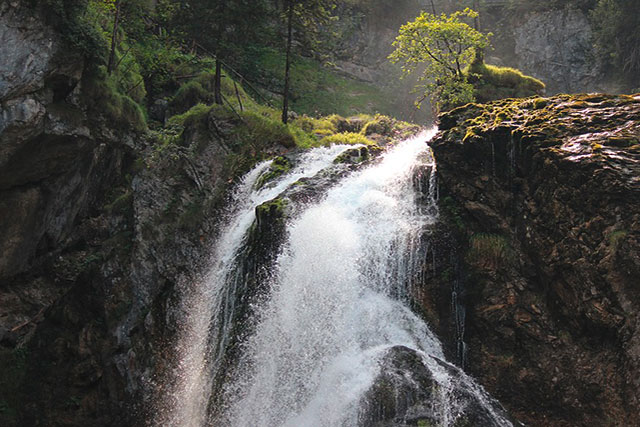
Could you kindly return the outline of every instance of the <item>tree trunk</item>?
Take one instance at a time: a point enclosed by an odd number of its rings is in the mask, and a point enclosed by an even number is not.
[[[121,0],[117,0],[115,7],[115,13],[113,29],[112,34],[111,45],[107,68],[107,72],[110,76],[114,70],[115,60],[115,54],[117,43],[117,34],[119,27],[120,12]]]
[[[484,63],[484,49],[478,48],[477,48],[475,53],[475,57],[473,61],[473,63],[481,64]],[[474,26],[477,31],[481,32],[481,22],[479,16],[477,16],[474,21]],[[479,13],[479,4],[478,0],[474,0],[473,5],[474,10]]]
[[[288,8],[287,27],[288,27],[286,51],[285,79],[284,84],[283,99],[282,122],[287,125],[288,119],[288,110],[290,74],[291,58],[292,36],[292,29],[294,5],[292,0],[287,1]]]
[[[223,104],[221,89],[221,84],[222,72],[221,61],[216,57],[215,65],[214,88],[214,100],[216,104],[221,105]]]
[[[481,25],[479,16],[477,16],[474,20],[474,26],[477,31],[481,31]],[[479,12],[479,4],[478,0],[474,0],[473,5],[473,9],[476,11],[474,12]]]

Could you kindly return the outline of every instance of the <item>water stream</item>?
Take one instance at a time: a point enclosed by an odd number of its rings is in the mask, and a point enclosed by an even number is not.
[[[424,321],[409,309],[411,286],[424,260],[420,256],[426,229],[437,220],[435,166],[426,142],[435,130],[401,143],[384,154],[382,159],[341,179],[318,201],[297,207],[296,214],[286,225],[286,242],[272,268],[268,297],[261,306],[255,308],[254,329],[245,341],[221,391],[223,406],[210,414],[207,408],[216,371],[229,339],[234,308],[230,297],[236,286],[234,272],[258,205],[279,195],[301,177],[309,177],[332,166],[332,160],[347,148],[339,146],[313,150],[300,159],[298,166],[275,183],[260,190],[253,189],[255,182],[268,167],[268,163],[259,164],[238,186],[226,226],[219,239],[212,257],[212,267],[206,279],[185,301],[189,314],[180,342],[182,358],[176,374],[179,379],[161,419],[163,424],[190,427],[212,425],[245,427],[300,426],[364,426],[371,417],[366,402],[385,370],[385,365],[394,349],[415,355],[422,369],[431,376],[433,394],[424,412],[431,423],[444,426],[453,425],[472,402],[480,407],[487,425],[504,426],[511,425],[490,397],[459,369],[445,362],[441,345]],[[430,173],[427,198],[415,191],[416,174]],[[409,369],[399,375],[410,387],[417,388]],[[403,412],[393,421],[401,423],[408,415]]]

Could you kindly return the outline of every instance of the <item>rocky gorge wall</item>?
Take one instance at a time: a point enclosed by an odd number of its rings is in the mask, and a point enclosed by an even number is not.
[[[466,345],[465,366],[519,421],[538,426],[635,425],[640,402],[638,383],[640,364],[639,296],[640,260],[640,96],[579,95],[502,101],[485,105],[471,104],[440,116],[440,132],[431,144],[437,161],[443,232],[433,251],[435,272],[429,270],[421,302],[442,336],[448,337],[450,353],[455,356],[461,329]],[[461,318],[455,302],[461,302],[464,310]],[[453,304],[452,292],[458,293]]]
[[[621,90],[605,80],[593,50],[592,27],[588,15],[579,9],[570,5],[544,10],[520,11],[502,1],[483,6],[481,13],[481,31],[494,33],[491,39],[494,48],[486,52],[487,63],[518,68],[525,74],[541,79],[547,86],[547,94],[599,91],[617,91]],[[393,49],[391,45],[397,35],[400,26],[416,17],[422,11],[432,12],[431,3],[426,1],[404,0],[391,6],[377,3],[369,6],[369,10],[357,25],[351,36],[342,41],[336,64],[339,69],[355,78],[382,85],[388,85],[390,80],[396,79],[401,74],[385,60]],[[459,3],[443,0],[434,2],[436,13],[447,13],[460,7]],[[409,86],[402,89],[410,90]]]
[[[246,125],[239,118],[213,112],[204,115],[182,134],[159,142],[156,134],[138,131],[126,120],[120,122],[102,114],[102,99],[91,98],[94,74],[90,65],[58,31],[44,22],[49,9],[30,6],[23,2],[4,2],[0,7],[0,126],[0,346],[0,425],[143,425],[148,409],[148,400],[161,391],[156,379],[166,367],[175,318],[180,318],[177,285],[192,282],[214,236],[227,189],[234,177],[256,161],[256,156],[271,156],[287,149],[268,139],[239,146],[234,135]]]
[[[176,322],[182,317],[179,290],[197,280],[224,208],[226,188],[259,156],[280,155],[288,149],[268,140],[242,145],[234,136],[244,125],[237,117],[209,112],[192,124],[182,136],[165,142],[94,113],[86,98],[90,65],[35,11],[16,1],[0,5],[0,184],[0,425],[55,425],[78,426],[142,425],[154,394],[164,392],[159,379],[168,368]],[[638,405],[638,243],[638,99],[632,97],[583,96],[517,101],[462,108],[442,117],[440,137],[432,143],[438,162],[443,222],[437,232],[442,236],[429,254],[437,268],[425,272],[425,286],[417,291],[417,308],[449,342],[449,350],[455,360],[458,337],[467,342],[466,366],[516,417],[533,425],[633,424]],[[451,311],[452,285],[467,316]]]

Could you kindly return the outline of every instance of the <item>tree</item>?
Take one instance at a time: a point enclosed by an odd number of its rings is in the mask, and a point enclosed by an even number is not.
[[[223,65],[231,61],[234,56],[238,56],[247,46],[265,38],[265,34],[269,34],[269,26],[272,20],[273,7],[270,0],[189,0],[180,3],[179,8],[174,17],[174,25],[178,31],[185,35],[189,44],[194,42],[215,58],[214,100],[218,105],[223,103],[221,87]]]
[[[285,69],[283,98],[282,122],[287,125],[289,112],[289,106],[290,88],[293,35],[294,26],[301,37],[305,37],[313,42],[317,40],[316,36],[323,24],[334,18],[331,13],[337,4],[337,0],[285,0],[286,28]]]
[[[467,19],[472,20],[478,18],[478,13],[468,8],[463,11],[455,12],[449,16],[445,14],[437,15],[424,12],[414,20],[402,26],[396,39],[393,43],[395,50],[389,57],[393,63],[401,63],[403,72],[408,75],[418,71],[420,84],[417,89],[424,91],[416,102],[417,107],[426,99],[430,100],[433,108],[438,111],[451,106],[473,101],[473,85],[469,83],[464,71],[473,61],[477,53],[489,46],[489,34],[483,34],[462,20]]]
[[[590,12],[594,28],[594,37],[595,47],[600,59],[609,70],[615,70],[612,74],[622,76],[628,79],[630,84],[635,85],[640,84],[638,76],[640,72],[640,30],[638,26],[638,17],[640,13],[640,3],[632,0],[598,0],[596,7]]]

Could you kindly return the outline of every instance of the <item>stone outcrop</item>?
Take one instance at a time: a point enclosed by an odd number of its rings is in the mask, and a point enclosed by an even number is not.
[[[179,285],[193,280],[215,234],[227,186],[256,160],[256,153],[267,157],[287,149],[267,140],[251,144],[250,151],[231,141],[235,131],[245,125],[238,118],[205,114],[182,134],[160,136],[135,132],[130,125],[101,117],[99,99],[88,98],[92,75],[83,57],[54,29],[46,24],[45,11],[21,2],[4,2],[0,7],[0,174],[0,371],[0,425],[143,425],[156,376],[164,371],[175,318],[181,316],[176,302]]]
[[[438,242],[435,280],[427,283],[422,304],[441,333],[449,336],[449,352],[463,357],[457,358],[518,420],[536,426],[613,425],[635,425],[640,407],[640,316],[640,126],[640,96],[577,95],[502,101],[486,105],[471,104],[440,116],[440,133],[431,143],[438,165],[441,214],[451,238]],[[466,344],[461,355],[457,341],[461,332]]]
[[[523,22],[514,26],[513,30],[515,45],[514,49],[518,68],[544,81],[548,89],[548,93],[570,93],[578,91],[588,91],[597,89],[598,81],[602,79],[597,65],[594,61],[591,24],[586,14],[577,9],[565,8],[565,9],[528,13]]]

